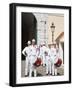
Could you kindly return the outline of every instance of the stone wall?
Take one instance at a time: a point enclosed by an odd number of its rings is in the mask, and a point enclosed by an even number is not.
[[[47,46],[48,44],[48,38],[49,40],[48,33],[48,14],[38,13],[34,13],[35,16],[37,21],[37,43],[38,45],[44,42],[46,43]]]

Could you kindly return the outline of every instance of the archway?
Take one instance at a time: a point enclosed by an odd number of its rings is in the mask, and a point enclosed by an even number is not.
[[[33,40],[31,39],[35,38],[37,43],[37,28],[36,30],[37,25],[37,21],[35,17],[32,13],[26,13],[22,12],[21,16],[23,17],[21,17],[22,23],[21,22],[22,29],[21,27],[22,31],[22,36],[21,34],[22,38],[21,36],[22,41],[21,39],[22,43],[21,41],[22,46],[21,44],[22,47],[22,51],[27,45],[27,41],[29,40]],[[26,59],[25,58],[23,54],[22,56],[22,60]]]

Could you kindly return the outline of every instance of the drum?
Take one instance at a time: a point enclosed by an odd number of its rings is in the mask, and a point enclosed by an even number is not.
[[[34,64],[34,66],[39,67],[42,63],[42,62],[41,58],[37,58],[37,59]]]
[[[60,67],[62,63],[62,60],[59,58],[57,62],[55,64],[56,67]]]

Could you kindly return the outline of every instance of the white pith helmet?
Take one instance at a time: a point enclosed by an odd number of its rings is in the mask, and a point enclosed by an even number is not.
[[[35,39],[32,39],[32,42],[35,42]]]
[[[27,44],[30,45],[31,43],[31,41],[28,41]]]

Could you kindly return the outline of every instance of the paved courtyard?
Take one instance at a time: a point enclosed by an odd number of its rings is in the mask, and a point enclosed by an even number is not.
[[[46,67],[40,66],[38,67],[37,68],[37,76],[46,76],[46,72],[45,74],[46,70],[45,68]],[[21,62],[21,77],[25,77],[25,60],[24,60],[22,61]],[[64,65],[62,65],[62,66],[57,68],[58,76],[64,75]],[[32,75],[33,77],[33,72]]]

